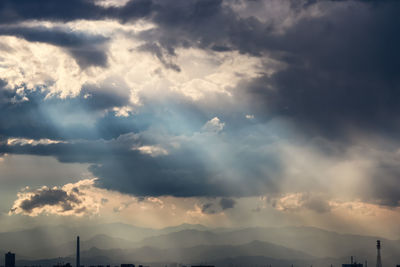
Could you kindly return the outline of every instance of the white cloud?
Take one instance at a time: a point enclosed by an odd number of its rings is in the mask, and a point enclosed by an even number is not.
[[[8,138],[7,140],[7,144],[8,146],[25,145],[30,145],[34,146],[41,145],[46,145],[62,143],[67,143],[64,141],[47,139],[42,139],[34,140],[36,139],[18,138]]]
[[[206,122],[202,129],[206,132],[218,133],[222,131],[225,125],[225,123],[221,122],[219,118],[217,117],[215,117],[210,120]]]
[[[306,209],[312,210],[316,212],[321,213],[329,212],[331,209],[331,204],[328,200],[328,196],[320,194],[304,193],[288,193],[278,197],[267,198],[268,202],[276,209],[280,211],[285,211],[296,212],[303,211]]]
[[[251,120],[253,120],[255,118],[254,115],[250,114],[245,115],[245,118]]]
[[[101,205],[103,203],[101,194],[98,193],[96,188],[94,187],[95,179],[86,179],[75,183],[67,184],[61,187],[55,187],[51,188],[44,186],[36,190],[30,190],[27,187],[17,194],[17,200],[15,200],[9,214],[22,214],[32,216],[37,216],[41,214],[53,214],[65,216],[75,215],[73,216],[93,215],[98,213]]]
[[[114,111],[116,116],[119,117],[127,117],[131,114],[133,110],[132,108],[128,106],[123,106],[125,107],[114,107],[113,110]]]
[[[167,69],[159,59],[150,53],[138,49],[145,42],[137,37],[140,32],[151,29],[154,25],[140,20],[134,24],[124,25],[114,21],[89,21],[81,20],[64,24],[42,21],[32,21],[19,24],[24,27],[45,27],[50,30],[55,27],[69,31],[100,35],[110,39],[103,48],[108,57],[108,64],[104,67],[89,67],[82,70],[73,58],[62,48],[48,44],[37,42],[30,42],[16,37],[0,36],[0,45],[7,47],[12,47],[12,49],[2,51],[2,61],[0,67],[0,79],[7,81],[9,89],[19,90],[23,95],[25,86],[28,90],[44,90],[48,95],[64,98],[77,96],[85,85],[93,85],[100,90],[116,82],[117,86],[112,90],[119,95],[121,90],[127,92],[132,106],[140,105],[142,96],[161,98],[167,94],[159,92],[177,92],[195,101],[212,98],[215,93],[229,98],[233,95],[229,92],[242,80],[260,76],[262,72],[275,71],[277,63],[271,59],[248,56],[235,52],[212,53],[193,48],[179,48],[170,60],[181,68],[180,72]],[[122,111],[115,114],[118,116],[125,116],[127,110],[132,107],[124,107]]]
[[[95,4],[100,6],[107,7],[120,7],[125,5],[129,0],[94,0]]]
[[[15,37],[1,36],[0,43],[14,48],[9,51],[2,51],[2,63],[0,66],[0,78],[6,80],[9,88],[16,89],[25,87],[31,90],[35,90],[35,88],[48,88],[51,92],[60,93],[60,97],[65,97],[75,95],[80,91],[84,79],[76,62],[65,52],[61,49],[51,45],[40,43],[31,43]]]
[[[138,150],[140,153],[149,155],[153,157],[162,156],[168,155],[168,151],[162,147],[160,146],[153,146],[150,145],[146,146],[134,147],[133,150]]]
[[[207,51],[203,51],[199,49],[192,48],[188,49],[177,49],[176,63],[181,67],[182,71],[180,74],[173,73],[168,77],[172,83],[171,86],[172,90],[179,92],[195,101],[212,98],[214,94],[219,94],[229,98],[232,97],[231,90],[238,85],[239,81],[252,78],[259,77],[262,72],[273,72],[277,64],[274,60],[244,55],[234,51],[230,52],[211,53]],[[267,66],[273,66],[272,70]]]

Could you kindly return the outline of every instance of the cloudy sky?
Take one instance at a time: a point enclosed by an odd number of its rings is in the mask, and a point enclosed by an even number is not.
[[[400,201],[400,37],[398,33],[400,5],[399,1],[241,0],[1,0],[0,5],[0,224],[2,231],[51,223],[123,222],[146,227],[162,227],[184,223],[199,223],[214,227],[307,225],[343,232],[399,237]]]

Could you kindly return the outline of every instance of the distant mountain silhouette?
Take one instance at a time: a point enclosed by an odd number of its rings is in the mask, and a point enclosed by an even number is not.
[[[136,243],[136,247],[144,246],[148,246],[162,248],[178,247],[178,248],[195,246],[198,245],[211,245],[230,244],[229,242],[225,242],[225,240],[222,240],[220,234],[208,231],[200,231],[191,229],[189,230],[183,230],[178,232],[174,232],[157,236],[151,237],[146,238],[141,241]]]
[[[297,260],[312,259],[313,257],[302,252],[279,246],[270,243],[254,241],[250,243],[236,246],[229,245],[217,246],[196,246],[188,248],[178,248],[162,249],[151,247],[144,247],[133,249],[117,249],[103,250],[94,247],[88,250],[81,252],[81,263],[86,264],[117,264],[123,262],[180,262],[191,263],[200,262],[206,260],[208,261],[221,259],[229,257],[233,255],[238,256],[263,256],[262,255],[279,259],[286,259]],[[43,264],[42,260],[35,261],[28,263],[38,265]],[[73,259],[73,255],[61,260],[66,261]],[[58,261],[61,259],[54,259],[53,261]],[[100,258],[106,261],[99,261]]]
[[[384,266],[393,266],[400,263],[400,240],[389,240],[379,237],[343,234],[311,227],[274,227],[266,228],[258,227],[238,229],[210,229],[201,225],[191,225],[187,224],[161,229],[142,228],[124,224],[105,224],[78,228],[57,226],[51,227],[42,227],[26,230],[7,233],[0,233],[0,250],[6,251],[10,250],[17,252],[17,260],[26,259],[48,259],[73,255],[75,251],[74,238],[78,233],[81,237],[82,258],[92,259],[100,256],[97,252],[106,253],[100,255],[112,260],[120,257],[118,263],[123,259],[130,260],[134,254],[134,259],[148,262],[167,261],[179,259],[183,261],[207,260],[219,258],[228,258],[241,256],[252,257],[259,256],[277,259],[291,259],[306,260],[311,256],[317,259],[333,258],[338,259],[348,259],[351,255],[356,256],[359,261],[367,260],[371,263],[375,263],[375,243],[378,238],[383,242],[382,255]]]
[[[191,230],[206,231],[210,231],[211,229],[203,225],[199,224],[189,224],[185,223],[177,226],[167,227],[159,230],[160,235],[161,234],[164,233],[164,234],[186,230]]]
[[[370,260],[374,260],[375,250],[375,243],[377,239],[381,239],[385,244],[385,251],[386,255],[392,257],[400,252],[400,240],[389,240],[379,237],[343,234],[311,227],[272,227],[270,228],[248,228],[228,231],[212,232],[208,231],[188,230],[150,237],[144,239],[136,244],[136,246],[149,246],[161,248],[178,247],[189,247],[197,245],[237,245],[247,243],[256,240],[273,243],[279,245],[304,252],[320,258],[331,257],[345,257],[353,255],[358,255],[365,258],[370,257]]]
[[[82,242],[82,248],[87,249],[93,247],[98,247],[103,249],[118,248],[131,248],[135,246],[132,242],[137,242],[147,237],[170,233],[175,231],[179,231],[187,229],[202,229],[206,230],[207,228],[201,225],[197,225],[183,224],[178,226],[159,229],[143,228],[121,223],[113,223],[109,224],[101,224],[90,226],[73,227],[65,226],[52,226],[38,227],[31,229],[0,233],[0,250],[7,250],[17,251],[21,254],[26,255],[24,258],[31,257],[38,258],[64,256],[73,252],[75,244],[74,237],[80,234]]]

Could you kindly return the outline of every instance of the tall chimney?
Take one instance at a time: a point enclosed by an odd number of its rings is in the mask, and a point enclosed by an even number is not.
[[[80,267],[80,241],[79,236],[77,236],[77,240],[76,253],[76,267]]]
[[[382,267],[381,256],[380,252],[381,246],[380,240],[377,240],[377,246],[376,244],[377,250],[377,254],[376,267]]]

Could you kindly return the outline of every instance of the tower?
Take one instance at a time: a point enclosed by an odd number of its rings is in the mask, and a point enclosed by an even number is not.
[[[77,240],[76,253],[76,267],[80,267],[80,241],[79,236],[77,236]]]
[[[381,256],[380,252],[381,246],[380,240],[377,240],[377,254],[376,267],[382,267]]]

